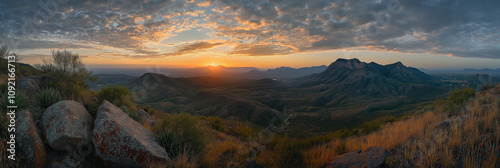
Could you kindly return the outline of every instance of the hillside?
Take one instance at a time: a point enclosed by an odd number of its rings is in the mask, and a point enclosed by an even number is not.
[[[269,79],[244,79],[209,77],[201,77],[181,78],[152,73],[147,73],[124,84],[136,95],[134,101],[139,104],[151,106],[169,113],[185,112],[207,116],[236,117],[262,125],[267,125],[274,116],[275,111],[281,111],[285,108],[292,110],[297,114],[287,131],[291,134],[299,136],[304,136],[346,128],[358,127],[365,122],[390,116],[398,116],[412,111],[408,110],[423,107],[424,102],[433,100],[446,93],[447,89],[438,85],[436,79],[416,69],[397,63],[383,66],[375,63],[363,63],[356,59],[348,60],[340,59],[332,63],[327,69],[320,73],[298,78],[288,82]]]
[[[403,120],[386,124],[383,128],[373,133],[363,136],[347,138],[343,140],[337,140],[321,145],[314,147],[307,152],[306,157],[309,161],[310,167],[320,167],[326,165],[331,166],[340,163],[338,159],[347,159],[348,155],[334,156],[347,152],[359,150],[373,150],[375,146],[381,147],[384,151],[382,155],[370,155],[376,163],[383,167],[499,167],[500,163],[498,159],[500,155],[500,126],[498,123],[500,120],[500,84],[495,87],[475,94],[477,95],[465,99],[462,106],[458,106],[455,110],[449,111],[443,109],[444,104],[435,104],[434,108],[427,110]],[[344,150],[336,150],[340,148]]]
[[[281,67],[273,69],[269,69],[265,71],[253,70],[250,71],[246,73],[240,74],[243,76],[249,78],[257,79],[260,78],[266,78],[287,79],[292,79],[305,76],[322,72],[328,67],[324,65],[320,66],[316,66],[299,68],[284,67]]]
[[[8,146],[0,145],[3,166],[68,167],[219,167],[235,166],[242,167],[348,167],[358,164],[370,164],[376,167],[499,167],[500,137],[499,114],[500,85],[489,87],[475,94],[473,88],[457,89],[449,93],[448,97],[431,102],[429,97],[405,97],[401,95],[416,92],[433,92],[427,88],[439,87],[432,79],[399,63],[364,69],[370,65],[354,60],[338,60],[322,73],[309,76],[301,83],[287,83],[271,79],[239,80],[210,77],[176,78],[148,72],[140,77],[118,76],[103,80],[126,85],[132,92],[121,86],[106,86],[99,91],[84,90],[81,98],[61,97],[59,89],[39,89],[54,79],[43,75],[31,75],[18,80],[20,85],[33,84],[19,90],[29,94],[23,100],[36,100],[34,104],[23,104],[16,120],[21,160],[15,163],[6,160]],[[396,88],[394,92],[358,93],[343,97],[347,102],[337,105],[315,105],[308,99],[329,94],[328,89],[320,91],[314,89],[319,86],[331,87],[359,83],[378,78],[383,78],[375,84],[394,85],[389,88],[408,87],[413,89],[401,93]],[[89,143],[93,150],[86,154],[84,160],[76,160],[60,152],[66,147],[75,145],[67,142]],[[0,124],[5,128],[8,122],[6,115],[0,115]],[[110,151],[127,150],[126,155]],[[4,129],[0,134],[2,138],[6,138],[7,133]],[[362,84],[352,86],[363,90]],[[369,103],[364,108],[358,103]],[[125,77],[132,80],[118,80]],[[385,102],[373,105],[377,101]],[[130,153],[139,153],[137,157]],[[343,75],[347,78],[336,78]]]

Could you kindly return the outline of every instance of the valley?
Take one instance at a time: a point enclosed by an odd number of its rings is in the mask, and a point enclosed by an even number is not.
[[[438,98],[445,96],[451,88],[440,82],[438,77],[428,75],[414,68],[404,66],[400,62],[387,65],[382,65],[375,63],[365,63],[355,59],[338,59],[320,73],[314,73],[294,79],[283,80],[270,78],[256,79],[237,78],[210,76],[200,77],[171,77],[161,74],[147,73],[139,77],[127,76],[99,76],[104,79],[97,82],[101,85],[123,85],[132,91],[134,102],[143,105],[150,105],[155,109],[169,113],[179,113],[183,112],[205,116],[217,116],[225,118],[233,117],[243,121],[249,121],[258,126],[267,127],[277,112],[281,113],[285,109],[290,112],[294,112],[295,117],[289,120],[289,124],[284,132],[291,136],[304,137],[332,132],[339,130],[358,128],[367,122],[377,120],[384,121],[390,118],[399,117],[421,111],[425,105]]]

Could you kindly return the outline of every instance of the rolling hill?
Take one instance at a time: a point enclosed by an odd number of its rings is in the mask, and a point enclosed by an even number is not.
[[[155,108],[170,113],[185,112],[208,116],[235,117],[252,122],[259,125],[268,125],[277,112],[285,108],[293,110],[297,116],[291,122],[288,130],[290,134],[296,134],[306,136],[305,132],[314,133],[331,131],[360,125],[367,121],[388,116],[397,116],[420,109],[426,101],[433,100],[445,94],[448,90],[437,83],[436,78],[428,75],[414,68],[408,67],[399,62],[387,65],[382,65],[375,63],[365,63],[355,59],[338,59],[329,66],[322,72],[287,81],[268,79],[253,79],[210,77],[191,77],[187,78],[171,77],[161,74],[147,73],[124,84],[134,93],[134,102],[142,104],[149,104]]]

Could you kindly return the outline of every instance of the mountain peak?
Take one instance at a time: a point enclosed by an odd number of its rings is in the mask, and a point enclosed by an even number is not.
[[[349,59],[339,58],[334,62],[360,62],[357,58]]]
[[[395,66],[404,66],[402,62],[399,61],[393,64],[397,65]]]
[[[346,59],[340,58],[338,59],[329,66],[332,67],[342,67],[350,69],[357,69],[362,68],[367,64],[363,62],[362,62],[355,58],[351,59]]]
[[[316,82],[327,83],[354,83],[358,81],[370,81],[370,78],[377,77],[377,78],[389,81],[390,80],[401,82],[418,83],[431,83],[433,79],[432,77],[422,72],[417,69],[407,67],[400,62],[395,63],[386,65],[382,65],[372,62],[368,64],[357,59],[338,59],[329,66],[326,70],[319,74],[311,76],[311,79]]]

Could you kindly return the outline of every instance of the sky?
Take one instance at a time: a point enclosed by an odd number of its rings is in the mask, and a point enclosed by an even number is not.
[[[0,0],[0,41],[21,56],[21,62],[33,64],[40,63],[43,58],[49,58],[52,50],[66,49],[78,54],[89,67],[126,68],[138,68],[151,65],[176,68],[187,68],[217,65],[232,67],[254,67],[266,69],[284,66],[301,67],[327,65],[339,58],[357,58],[365,62],[376,62],[382,64],[389,64],[399,61],[408,66],[431,69],[496,68],[500,67],[500,1],[496,0],[299,0],[192,0],[186,1],[168,0]]]

